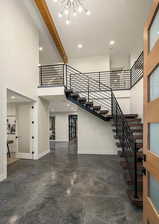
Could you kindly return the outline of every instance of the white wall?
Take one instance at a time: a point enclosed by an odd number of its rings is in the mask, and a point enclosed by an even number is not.
[[[0,180],[6,178],[7,174],[6,142],[7,138],[6,129],[7,105],[7,88],[28,97],[36,100],[36,94],[37,96],[36,87],[38,84],[38,69],[37,65],[39,64],[39,38],[38,31],[26,9],[23,5],[23,1],[15,0],[4,0],[6,1],[1,1],[0,12],[1,17],[0,22],[1,31],[0,40],[1,45],[0,58],[0,100],[1,104],[0,117],[0,137],[1,141],[0,154]]]
[[[69,60],[69,64],[73,67],[80,71],[81,72],[85,73],[90,72],[108,71],[110,70],[110,63],[109,56],[97,56],[95,57],[86,57],[74,59],[73,58]]]
[[[68,131],[69,133],[68,121],[68,117],[69,113],[62,113],[58,112],[60,113],[52,113],[54,117],[55,115],[55,140],[57,141],[61,141],[68,142],[69,140],[69,136]]]
[[[21,103],[16,105],[17,123],[17,127],[18,145],[18,153],[25,153],[30,154],[29,158],[31,158],[32,152],[32,128],[31,130],[32,124],[32,104],[30,103]]]
[[[131,89],[130,96],[130,109],[131,113],[136,113],[140,116],[139,117],[143,119],[143,90],[144,92],[143,85],[143,78]]]
[[[49,151],[49,112],[48,105],[49,107],[48,101],[47,101],[43,99],[39,98],[38,101],[38,158],[42,157],[43,155],[48,153]]]
[[[36,98],[36,91],[35,87],[37,86],[38,82],[38,69],[37,65],[39,64],[39,49],[38,51],[39,43],[39,36],[38,31],[22,3],[22,1],[14,0],[6,0],[1,2],[0,12],[1,16],[0,24],[1,30],[0,40],[1,44],[0,59],[0,65],[1,83],[3,83],[3,86],[20,93],[31,98]]]
[[[130,112],[130,90],[123,90],[121,91],[114,91],[114,94],[117,99],[118,102],[124,114],[129,114]]]
[[[112,127],[111,122],[105,122],[102,120],[89,113],[88,112],[81,109],[79,109],[78,114],[78,153],[81,154],[115,154],[117,153],[117,149],[115,145],[115,141],[113,137]]]
[[[130,69],[130,57],[129,55],[125,55],[115,54],[116,55],[112,54],[110,58],[111,58],[110,61],[110,67],[111,69],[109,70],[114,70],[121,69],[121,68],[125,70]]]

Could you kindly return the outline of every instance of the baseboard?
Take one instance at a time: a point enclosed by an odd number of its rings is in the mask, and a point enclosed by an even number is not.
[[[65,141],[59,140],[51,140],[51,142],[60,143],[69,143],[69,141],[63,140]]]
[[[33,159],[33,155],[30,153],[16,153],[16,158],[21,159]]]
[[[46,151],[39,153],[38,158],[39,159],[43,157],[49,153],[51,151],[49,150],[47,151]]]

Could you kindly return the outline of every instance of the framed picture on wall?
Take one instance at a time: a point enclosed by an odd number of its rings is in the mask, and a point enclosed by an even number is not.
[[[14,116],[8,116],[7,119],[7,134],[10,134],[15,135],[16,133],[16,117]]]

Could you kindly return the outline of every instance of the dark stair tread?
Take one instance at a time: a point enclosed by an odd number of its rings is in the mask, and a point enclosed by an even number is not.
[[[143,127],[143,124],[141,123],[129,123],[129,127]]]
[[[105,115],[109,113],[109,111],[107,110],[100,110],[100,112],[99,113],[103,115]]]
[[[129,198],[133,205],[135,205],[137,207],[142,208],[143,206],[143,195],[140,191],[140,194],[138,191],[138,198],[135,198],[134,195],[134,191],[130,190],[127,190],[127,193]]]
[[[134,185],[133,181],[129,174],[125,172],[124,174],[124,178],[127,184],[127,185],[131,186]],[[143,191],[142,185],[143,187],[143,176],[138,176],[137,181],[139,187],[140,185],[140,191],[139,191],[140,193],[142,189]]]
[[[133,127],[141,127],[142,128],[143,126],[143,124],[141,123],[128,123],[128,124],[130,128]],[[121,125],[121,123],[117,125],[120,127]],[[116,124],[112,124],[113,128],[115,125]],[[141,130],[142,130],[142,129],[141,129]]]
[[[127,161],[120,161],[120,164],[123,169],[134,169],[134,165],[133,167],[134,164],[134,161],[130,162],[130,166],[129,166]],[[137,168],[142,170],[143,168],[143,163],[141,162],[137,162]],[[131,167],[131,165],[132,165],[132,166]]]
[[[86,102],[86,106],[90,106],[91,107],[92,106],[93,108],[93,102]]]
[[[135,140],[143,140],[143,135],[133,135]],[[120,136],[114,135],[115,140],[116,139],[119,139],[120,137]],[[121,137],[122,137],[123,136],[121,136]]]
[[[93,110],[98,111],[101,109],[101,106],[93,106]]]
[[[143,143],[138,143],[136,144],[137,148],[138,149],[143,148]],[[116,144],[117,147],[121,148],[121,144],[122,143],[118,142]]]
[[[128,118],[126,119],[128,123],[131,122],[141,122],[141,119],[140,118],[136,118],[132,119]]]
[[[130,130],[134,133],[143,133],[143,130],[141,129],[132,129]],[[116,129],[113,129],[113,132],[116,132]],[[120,131],[121,131],[121,130],[120,129]]]
[[[81,97],[77,100],[79,100],[79,102],[84,102],[85,103],[87,101],[85,97]]]
[[[127,118],[137,118],[138,116],[138,114],[124,114],[124,117]]]
[[[65,93],[73,93],[73,89],[65,89]]]
[[[80,97],[79,96],[79,94],[77,93],[71,93],[71,97],[76,98]]]

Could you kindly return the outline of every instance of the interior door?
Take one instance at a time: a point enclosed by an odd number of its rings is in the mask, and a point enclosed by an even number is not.
[[[144,148],[145,160],[144,165],[145,169],[144,182],[144,224],[159,224],[159,0],[154,0],[150,12],[150,14],[145,25],[144,38]]]
[[[32,148],[31,141],[31,108],[30,104],[19,104],[17,107],[17,143],[18,153],[31,153]]]

